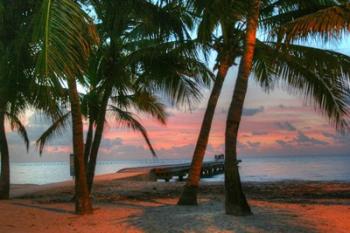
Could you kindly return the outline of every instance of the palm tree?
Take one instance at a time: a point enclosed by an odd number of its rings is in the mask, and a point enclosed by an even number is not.
[[[56,84],[56,86],[65,82],[68,86],[69,98],[73,125],[72,129],[73,133],[73,151],[75,158],[76,177],[75,182],[76,201],[75,209],[78,214],[87,214],[92,213],[92,206],[88,190],[84,157],[83,126],[81,116],[81,112],[80,101],[77,89],[76,78],[81,77],[86,69],[86,67],[92,45],[97,42],[97,39],[91,19],[81,8],[79,4],[74,1],[68,0],[43,0],[38,3],[36,11],[36,19],[33,24],[34,30],[34,36],[35,54],[37,61],[35,72],[37,76],[37,82],[50,85]]]
[[[249,207],[242,191],[237,162],[237,137],[245,98],[247,91],[248,81],[250,73],[254,65],[254,58],[258,80],[267,87],[271,87],[272,83],[276,81],[276,77],[281,78],[292,88],[301,90],[304,95],[314,101],[318,107],[325,112],[330,119],[334,122],[336,126],[342,129],[347,126],[347,121],[349,106],[346,102],[350,94],[348,83],[349,77],[349,71],[348,64],[350,57],[330,51],[324,51],[319,49],[290,44],[289,41],[293,34],[288,31],[285,44],[279,35],[279,43],[262,43],[258,40],[258,46],[271,54],[277,55],[277,57],[271,57],[260,60],[254,57],[256,38],[256,32],[258,24],[260,1],[256,0],[252,0],[247,19],[247,24],[245,46],[245,50],[240,63],[236,84],[228,113],[226,125],[225,146],[225,208],[227,214],[240,215],[251,214]],[[300,38],[301,34],[297,32],[300,25],[296,27],[295,23],[306,17],[308,21],[313,17],[307,16],[299,16],[299,19],[291,18],[291,21],[286,24],[279,25],[281,29],[279,33],[289,26],[294,25],[294,35]],[[328,34],[339,30],[329,27]],[[313,29],[315,25],[313,23],[308,35],[314,33]],[[291,16],[295,8],[287,13]],[[318,12],[312,14],[317,18]],[[287,18],[280,15],[275,18],[279,17],[285,19]],[[271,64],[267,60],[273,61]],[[321,28],[326,27],[317,25]],[[320,33],[326,33],[321,30]],[[271,20],[269,17],[266,21]],[[288,14],[284,12],[285,16]]]
[[[130,89],[141,88],[135,93],[164,93],[173,103],[180,103],[185,100],[189,101],[200,96],[199,88],[203,82],[209,83],[210,73],[202,63],[198,61],[195,43],[189,39],[187,28],[192,26],[191,16],[187,12],[181,1],[159,1],[155,2],[142,0],[135,1],[120,1],[108,2],[90,1],[100,22],[98,30],[104,45],[100,47],[102,53],[101,58],[93,73],[99,75],[101,96],[99,106],[99,112],[95,120],[96,128],[93,134],[88,134],[86,156],[89,160],[88,165],[88,181],[91,190],[98,152],[102,138],[105,120],[109,102],[114,93],[128,92]],[[153,115],[159,117],[159,111],[155,111]]]
[[[28,22],[30,22],[32,14],[30,13],[34,5],[33,1],[28,1],[24,3],[17,1],[6,1],[0,3],[0,84],[0,143],[1,165],[0,188],[0,199],[8,199],[10,190],[10,164],[8,144],[6,136],[5,121],[8,120],[12,129],[17,131],[23,139],[28,151],[29,141],[24,125],[20,122],[19,116],[23,113],[29,102],[31,81],[30,76],[30,69],[32,65],[32,61],[30,57],[30,48],[28,44],[23,42],[26,36],[25,32],[28,28]]]
[[[215,111],[225,78],[230,67],[234,65],[235,60],[240,54],[240,41],[241,33],[234,26],[241,19],[240,12],[244,5],[236,1],[192,1],[197,15],[200,15],[200,22],[197,34],[201,43],[208,44],[217,51],[217,65],[216,63],[217,74],[215,80],[208,102],[197,140],[187,181],[183,189],[183,191],[178,202],[178,205],[197,205],[197,199],[198,187],[201,174],[202,165],[208,142],[211,127]],[[218,38],[213,38],[212,33],[216,31],[217,27],[220,27],[222,35]],[[215,43],[213,44],[213,39]]]
[[[10,123],[12,129],[17,131],[25,143],[28,152],[29,146],[29,139],[25,128],[18,117],[18,116],[22,110],[20,104],[16,103],[7,102],[6,104],[10,109],[14,111],[14,112],[5,111],[3,107],[0,113],[0,141],[1,163],[0,189],[0,199],[9,199],[10,195],[10,166],[9,153],[8,144],[6,136],[5,123],[6,117]]]
[[[136,109],[148,112],[165,124],[165,118],[162,105],[153,97],[154,93],[168,97],[175,104],[181,104],[200,97],[200,87],[209,83],[211,74],[202,62],[198,61],[195,42],[184,39],[189,37],[186,27],[190,27],[191,21],[183,6],[177,1],[166,3],[162,1],[158,3],[142,0],[137,1],[117,1],[113,2],[89,1],[95,10],[98,21],[97,29],[102,42],[94,51],[89,63],[88,70],[84,75],[84,79],[88,79],[86,88],[90,90],[83,103],[89,123],[88,131],[86,139],[84,155],[88,170],[87,174],[89,190],[91,191],[99,147],[101,142],[107,111],[112,110],[119,121],[141,132],[145,138],[153,154],[155,153],[149,141],[145,130],[127,109],[132,107],[132,101],[138,104],[133,104]],[[46,136],[51,135],[46,132],[38,142],[45,142]],[[60,124],[57,120],[49,130],[53,130]],[[109,106],[111,102],[115,105]]]
[[[239,125],[243,109],[243,105],[248,86],[248,79],[253,66],[253,62],[258,24],[260,4],[260,0],[250,0],[249,3],[250,4],[247,17],[247,25],[244,51],[241,59],[236,83],[234,91],[234,95],[229,109],[226,123],[225,140],[225,208],[226,214],[239,215],[250,215],[251,211],[245,196],[242,190],[238,168],[237,153],[237,140]]]
[[[111,98],[111,103],[108,104],[106,111],[106,118],[103,122],[107,122],[107,114],[112,116],[119,127],[126,127],[140,133],[143,137],[152,155],[156,157],[156,153],[150,141],[148,134],[146,130],[140,121],[138,116],[131,111],[133,109],[141,113],[150,115],[158,120],[161,124],[165,124],[167,115],[165,112],[164,105],[158,101],[156,97],[147,92],[143,92],[135,89],[133,93],[129,88],[128,94],[124,93],[114,94]],[[88,165],[88,173],[87,175],[89,190],[91,194],[95,174],[95,170],[97,159],[98,150],[94,151],[92,150],[96,144],[96,133],[101,122],[96,121],[98,119],[89,118],[89,125],[91,123],[96,125],[95,131],[91,124],[87,133],[86,143],[85,143],[87,150],[85,154]],[[95,135],[94,141],[91,135]],[[88,151],[89,147],[91,151]]]
[[[164,124],[167,116],[164,109],[164,105],[158,101],[158,98],[144,91],[135,89],[133,93],[129,88],[127,94],[123,91],[111,97],[112,101],[108,106],[107,112],[113,117],[120,127],[126,127],[141,133],[145,140],[152,154],[156,156],[155,151],[151,143],[147,132],[139,120],[137,115],[130,111],[133,109],[144,114],[148,114],[157,119],[160,123]],[[89,125],[86,138],[84,155],[85,163],[89,166],[91,166],[90,150],[92,143],[94,132],[95,134],[96,117],[96,113],[100,112],[98,100],[101,99],[101,92],[97,89],[92,88],[91,91],[85,94],[81,94],[82,112],[85,119],[87,119]],[[71,120],[70,116],[70,112],[67,112],[58,119],[54,121],[52,125],[38,138],[37,143],[40,153],[42,153],[46,144],[56,135],[61,134],[63,130]],[[91,190],[95,170],[93,168],[93,174],[87,174],[89,190]],[[92,164],[96,165],[96,159]],[[105,122],[109,119],[106,117]],[[86,77],[89,79],[90,75]]]
[[[294,45],[293,50],[289,47],[285,46],[291,50],[291,54],[287,54],[285,50],[281,51],[279,46],[268,41],[259,41],[258,46],[255,51],[260,56],[255,56],[254,65],[254,70],[258,82],[264,89],[269,90],[274,84],[278,83],[281,79],[274,77],[279,75],[291,87],[298,89],[306,89],[307,86],[315,91],[314,99],[318,93],[321,96],[330,96],[336,93],[343,93],[339,88],[330,91],[321,88],[317,79],[312,80],[302,63],[315,66],[315,59],[320,60],[320,63],[325,64],[325,59],[320,59],[325,56],[333,63],[327,63],[326,67],[332,70],[338,70],[337,77],[342,76],[339,72],[343,71],[346,66],[347,59],[342,55],[329,51],[324,51],[310,47],[303,47]],[[267,31],[273,31],[282,24],[292,26],[293,19],[315,12],[315,10],[323,9],[330,6],[331,1],[324,2],[293,1],[262,1],[263,5],[262,10],[262,18],[259,23]],[[188,179],[178,204],[188,204],[192,205],[197,203],[196,199],[197,189],[200,177],[201,167],[210,129],[210,124],[214,113],[216,100],[211,96],[218,96],[219,88],[215,89],[215,83],[212,92],[204,118],[199,136],[197,142],[195,152],[193,157]],[[236,28],[235,32],[235,36],[231,36],[231,41],[235,41],[236,55],[233,57],[242,56],[242,46],[245,33],[242,26],[246,20],[243,14],[246,10],[243,3],[239,8],[236,8],[235,14],[230,14],[238,18],[235,25],[233,20],[232,26]],[[222,12],[214,7],[217,1],[209,1],[209,5],[202,4],[202,7],[210,9],[202,17],[204,22],[210,25],[203,27],[202,31],[209,33],[217,21],[215,21],[216,12]],[[218,9],[230,9],[228,5]],[[335,106],[342,105],[342,103],[337,102]],[[302,61],[299,56],[306,56]],[[200,3],[205,3],[205,1],[197,1]],[[299,70],[295,67],[298,63]],[[281,60],[272,59],[277,57]],[[314,57],[313,53],[319,55]],[[209,20],[204,20],[206,16]],[[273,54],[269,58],[268,54]],[[314,61],[314,65],[309,63]],[[315,67],[316,70],[321,68]],[[217,78],[215,82],[219,82]],[[283,72],[287,70],[290,72]]]

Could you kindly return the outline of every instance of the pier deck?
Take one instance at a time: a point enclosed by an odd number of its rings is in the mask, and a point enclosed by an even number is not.
[[[151,179],[155,180],[159,179],[163,179],[167,182],[174,177],[178,177],[178,180],[181,181],[187,176],[191,165],[190,163],[180,163],[182,164],[163,165],[146,167],[130,168],[123,169],[119,171],[119,173],[130,172],[143,171],[149,173]],[[202,166],[201,177],[208,178],[213,176],[224,172],[224,160],[215,160],[211,161],[205,161]]]

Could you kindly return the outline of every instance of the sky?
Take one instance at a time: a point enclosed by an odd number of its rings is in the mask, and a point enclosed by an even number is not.
[[[239,133],[239,142],[238,149],[239,157],[250,156],[264,156],[343,155],[349,154],[350,148],[350,135],[342,135],[336,132],[325,117],[311,105],[307,105],[302,97],[291,95],[281,89],[277,89],[267,94],[255,83],[251,81],[249,86]],[[158,157],[162,159],[191,159],[210,91],[208,90],[203,93],[203,99],[190,110],[168,108],[169,117],[166,126],[160,124],[150,118],[142,117],[143,124],[147,130],[152,143],[156,150]],[[7,134],[12,162],[67,161],[72,149],[71,129],[67,128],[64,133],[53,139],[46,148],[44,154],[40,156],[34,142],[51,123],[36,112],[29,111],[21,118],[27,128],[31,142],[30,151],[26,152],[24,144],[15,132],[11,132],[7,126]],[[99,160],[151,159],[152,157],[140,133],[118,128],[111,118],[106,126],[99,156]],[[231,68],[225,81],[223,90],[216,111],[206,155],[208,159],[216,154],[224,153],[224,135],[227,110],[231,100],[237,69]],[[343,53],[350,54],[350,40],[346,39],[336,44],[332,44],[330,48],[335,48]]]

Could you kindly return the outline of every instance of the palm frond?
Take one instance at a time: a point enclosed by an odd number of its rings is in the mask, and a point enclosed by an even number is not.
[[[165,111],[165,106],[163,103],[159,102],[157,98],[153,95],[152,95],[148,92],[141,91],[137,91],[133,97],[133,104],[132,106],[139,111],[143,113],[149,114],[163,124],[166,124],[167,114]]]
[[[172,37],[181,40],[185,40],[190,38],[190,31],[193,27],[193,21],[192,16],[184,4],[180,1],[156,1],[135,0],[131,1],[122,1],[124,2],[128,2],[128,4],[133,4],[128,6],[136,20],[135,19],[135,24],[129,35],[133,38],[144,38],[145,35],[151,38],[159,38],[163,40],[168,40]]]
[[[147,144],[149,149],[154,157],[158,157],[150,141],[148,134],[146,130],[142,125],[135,117],[131,112],[124,111],[114,106],[110,106],[110,110],[115,117],[120,126],[126,126],[126,127],[140,132],[145,140]]]
[[[263,0],[261,10],[260,10],[262,18],[260,21],[260,26],[265,29],[273,29],[273,27],[277,27],[287,23],[293,21],[298,18],[311,14],[323,9],[334,6],[339,4],[339,1],[333,0],[311,0],[307,1],[299,0]]]
[[[29,146],[30,142],[28,136],[25,126],[21,123],[20,119],[15,115],[8,112],[5,112],[5,114],[10,123],[11,128],[12,130],[16,130],[21,137],[25,143],[27,151],[29,150]]]
[[[333,6],[299,17],[294,20],[282,25],[281,29],[280,34],[284,35],[287,42],[298,40],[306,40],[310,38],[318,38],[324,41],[341,38],[344,34],[349,32],[350,28],[350,3],[345,3],[347,4]]]
[[[42,0],[40,4],[40,8],[36,17],[34,28],[34,42],[37,48],[37,59],[36,72],[40,77],[51,78],[43,81],[51,81],[56,78],[73,77],[80,76],[86,68],[87,60],[89,56],[91,45],[97,42],[98,38],[96,35],[92,22],[88,15],[84,12],[76,1],[68,0]]]
[[[288,90],[293,91],[305,97],[308,102],[314,103],[316,107],[322,111],[338,129],[342,130],[348,127],[349,111],[349,105],[348,101],[350,94],[349,84],[350,70],[350,58],[342,54],[331,51],[297,45],[289,45],[287,50],[280,50],[275,43],[263,43],[258,41],[256,50],[254,70],[256,74],[256,78],[259,83],[268,90],[275,85],[280,85]]]
[[[36,140],[36,144],[39,149],[39,153],[42,154],[45,146],[47,142],[48,142],[53,138],[58,135],[61,135],[63,130],[64,130],[70,118],[71,113],[69,112],[67,112],[67,113],[61,116],[60,118],[53,122],[51,126]]]
[[[248,7],[247,2],[243,1],[221,0],[202,0],[200,1],[194,1],[193,6],[195,13],[199,16],[198,23],[197,35],[199,40],[203,43],[211,43],[214,36],[216,32],[220,25],[224,25],[232,27],[239,21],[243,19],[246,14],[247,8]],[[224,31],[220,33],[225,34]]]
[[[132,108],[143,114],[150,114],[151,116],[156,118],[160,123],[165,124],[166,124],[167,114],[165,111],[165,105],[162,103],[158,101],[157,97],[146,91],[140,90],[136,90],[134,94],[130,95],[121,95],[115,96],[111,98],[113,105],[114,105],[120,109],[130,109]]]
[[[131,61],[135,61],[134,64],[138,77],[137,82],[142,83],[146,86],[153,92],[162,94],[166,98],[168,98],[171,103],[177,105],[184,105],[191,106],[192,103],[201,98],[201,89],[204,87],[208,87],[214,75],[203,62],[200,62],[195,51],[197,46],[193,42],[183,43],[177,43],[173,42],[171,43],[161,44],[159,47],[155,45],[147,47],[131,54],[128,58]]]

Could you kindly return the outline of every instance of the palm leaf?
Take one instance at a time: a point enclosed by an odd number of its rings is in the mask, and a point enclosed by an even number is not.
[[[91,20],[88,15],[84,12],[76,1],[68,0],[42,0],[40,6],[39,12],[36,16],[34,28],[34,41],[38,49],[36,71],[41,77],[50,78],[45,80],[50,82],[57,77],[62,78],[67,76],[72,77],[80,76],[82,72],[86,69],[87,61],[90,50],[91,44],[96,43],[98,39],[94,32],[94,28]]]
[[[295,40],[306,40],[310,38],[319,38],[325,41],[332,39],[338,39],[350,30],[350,3],[345,3],[347,4],[333,6],[299,17],[294,20],[282,25],[280,33],[285,35],[287,42]]]
[[[323,9],[334,6],[339,4],[339,2],[335,0],[310,0],[306,1],[302,0],[262,0],[262,6],[260,11],[262,18],[260,21],[260,26],[266,29],[275,29],[272,27],[277,27],[292,21],[296,19],[316,12]]]
[[[132,106],[142,113],[147,113],[154,117],[160,122],[163,124],[166,124],[167,114],[165,111],[165,105],[159,102],[156,97],[147,92],[145,92],[137,91],[135,95],[133,97],[133,104]]]
[[[67,112],[67,113],[61,116],[60,118],[53,122],[51,126],[36,140],[36,144],[39,149],[39,153],[42,154],[43,152],[43,150],[47,142],[48,142],[54,137],[58,135],[61,135],[63,130],[65,129],[67,122],[68,121],[69,121],[71,113],[69,112]]]
[[[310,102],[314,103],[321,111],[327,115],[331,122],[335,124],[338,129],[342,130],[348,127],[349,107],[348,101],[350,94],[349,86],[350,68],[350,60],[347,56],[331,51],[297,45],[289,45],[287,50],[278,49],[276,43],[263,43],[258,40],[255,58],[254,70],[258,82],[269,91],[275,85],[280,85],[288,90],[303,96]]]
[[[124,111],[114,106],[110,106],[110,111],[114,114],[115,118],[121,127],[122,126],[126,126],[126,127],[140,132],[145,140],[151,152],[154,157],[158,157],[151,143],[146,130],[142,125],[135,117],[131,112]]]
[[[24,125],[21,122],[17,116],[8,112],[5,112],[6,117],[7,117],[10,122],[10,125],[12,130],[16,130],[21,137],[25,143],[27,151],[29,150],[29,145],[30,143],[27,132]]]
[[[133,95],[123,95],[115,96],[111,98],[113,104],[119,108],[120,109],[127,109],[132,108],[142,113],[149,114],[153,117],[155,117],[160,123],[165,124],[166,124],[167,114],[165,111],[165,106],[164,104],[159,102],[157,98],[153,95],[146,91],[138,90],[137,89]]]
[[[134,60],[139,60],[133,65],[137,68],[138,76],[137,82],[144,84],[152,92],[158,93],[169,99],[172,104],[191,106],[192,103],[201,98],[201,91],[202,87],[208,87],[213,76],[212,72],[208,69],[206,65],[198,60],[193,52],[194,45],[190,43],[181,45],[176,45],[176,43],[166,43],[159,46],[150,46],[137,52],[131,54],[127,59]]]

